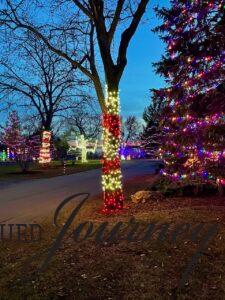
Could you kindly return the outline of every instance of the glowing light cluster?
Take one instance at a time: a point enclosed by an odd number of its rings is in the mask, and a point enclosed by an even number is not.
[[[93,144],[91,149],[90,146],[87,151],[87,145],[88,141],[89,140],[85,139],[84,135],[81,135],[79,140],[78,141],[77,148],[80,149],[81,149],[81,162],[83,163],[87,162],[87,152],[92,153],[94,153],[96,151],[97,145],[97,141],[96,139],[94,146]]]
[[[103,213],[110,213],[115,212],[123,208],[123,202],[124,198],[122,190],[122,177],[120,163],[120,156],[119,152],[120,148],[121,130],[120,110],[119,103],[119,95],[117,91],[106,91],[106,110],[107,112],[103,114],[102,118],[103,130],[103,168],[102,183],[104,194],[104,204]]]
[[[218,178],[217,179],[217,184],[219,184],[223,186],[225,186],[225,177],[224,179]]]
[[[172,117],[171,119],[173,123],[180,123],[184,121],[188,122],[188,124],[182,128],[183,132],[191,131],[195,130],[203,130],[204,127],[220,125],[224,125],[225,123],[225,116],[222,112],[222,114],[217,114],[210,116],[208,116],[203,119],[198,119],[190,116],[180,117]],[[176,135],[176,132],[169,131],[171,135]],[[164,126],[164,130],[166,130],[169,128],[165,127]],[[195,119],[195,122],[193,121],[194,122],[191,121]]]
[[[107,174],[103,174],[102,178],[103,188],[104,191],[112,191],[120,189],[122,189],[121,179],[122,177],[120,169],[115,171],[109,171],[109,173]]]
[[[0,161],[6,161],[7,157],[6,151],[4,150],[3,150],[0,156]]]
[[[42,164],[47,164],[51,162],[50,145],[51,136],[51,132],[49,131],[43,131],[42,136],[42,142],[40,152],[39,159],[39,163]]]
[[[216,124],[220,122],[221,121],[225,122],[225,114],[223,113],[219,114],[217,113],[211,116],[206,116],[204,119],[200,120],[197,118],[188,114],[187,115],[182,117],[183,116],[178,116],[170,118],[172,121],[173,122],[179,122],[197,120],[196,125],[202,125],[206,124],[207,125]]]
[[[7,149],[7,158],[10,159],[10,150],[8,146]]]

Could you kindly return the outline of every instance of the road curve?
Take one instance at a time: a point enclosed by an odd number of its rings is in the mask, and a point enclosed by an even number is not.
[[[53,213],[58,204],[65,198],[76,193],[88,192],[93,196],[101,192],[101,169],[97,169],[70,175],[54,177],[54,178],[30,180],[12,184],[2,187],[0,193],[0,223],[23,223],[34,222],[43,217]],[[123,180],[131,179],[136,176],[150,174],[154,173],[157,162],[146,160],[140,160],[136,161],[124,162],[122,165]]]

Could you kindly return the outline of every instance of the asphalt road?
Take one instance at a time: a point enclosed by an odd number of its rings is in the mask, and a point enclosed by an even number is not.
[[[0,223],[23,223],[34,222],[50,214],[53,214],[58,204],[67,197],[76,193],[89,192],[93,196],[99,194],[101,191],[101,170],[99,169],[65,176],[60,176],[48,179],[40,179],[24,181],[25,182],[14,183],[1,187],[0,194]],[[124,162],[122,166],[123,180],[130,179],[141,175],[152,174],[155,172],[156,162],[147,160]]]

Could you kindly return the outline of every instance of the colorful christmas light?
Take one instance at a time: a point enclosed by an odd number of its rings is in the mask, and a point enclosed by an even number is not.
[[[120,110],[119,105],[119,93],[116,91],[106,91],[106,109],[107,113],[104,113],[102,117],[103,131],[103,170],[102,181],[104,196],[104,204],[103,213],[114,213],[123,208],[123,202],[124,198],[122,188],[122,178],[120,162],[120,156],[119,152],[120,148],[121,130]]]
[[[4,162],[5,160],[6,162],[7,156],[6,152],[4,149],[0,155],[0,160]]]
[[[7,154],[8,160],[14,160],[20,164],[24,171],[27,170],[29,164],[32,160],[37,158],[40,144],[39,137],[35,136],[26,136],[22,134],[22,130],[18,114],[15,111],[9,114],[8,125],[5,129],[3,133],[1,141],[7,148]],[[4,160],[6,157],[6,152],[2,152],[4,153]]]
[[[166,138],[159,152],[160,157],[165,160],[165,168],[161,173],[176,181],[190,180],[211,181],[224,185],[225,163],[225,141],[224,137],[225,125],[225,106],[222,101],[217,104],[214,97],[224,97],[221,87],[225,81],[225,68],[224,33],[222,24],[225,22],[224,1],[220,0],[210,1],[181,1],[173,0],[171,8],[156,11],[164,20],[164,24],[158,28],[159,33],[164,33],[163,39],[167,42],[168,50],[165,58],[159,68],[159,72],[165,76],[170,86],[162,91],[163,96],[169,104],[165,114],[163,129],[166,133]]]

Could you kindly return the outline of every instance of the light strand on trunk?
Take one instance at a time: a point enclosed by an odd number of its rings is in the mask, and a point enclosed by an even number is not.
[[[40,151],[39,159],[39,163],[42,164],[47,164],[51,162],[50,145],[51,136],[51,132],[49,131],[43,131],[42,136],[42,143]]]
[[[103,213],[109,213],[114,212],[123,208],[123,202],[124,198],[122,188],[122,176],[121,171],[119,149],[120,149],[121,127],[120,115],[119,100],[119,96],[117,91],[107,91],[106,96],[106,111],[108,112],[103,114],[103,168],[102,182],[104,195],[104,206]]]

